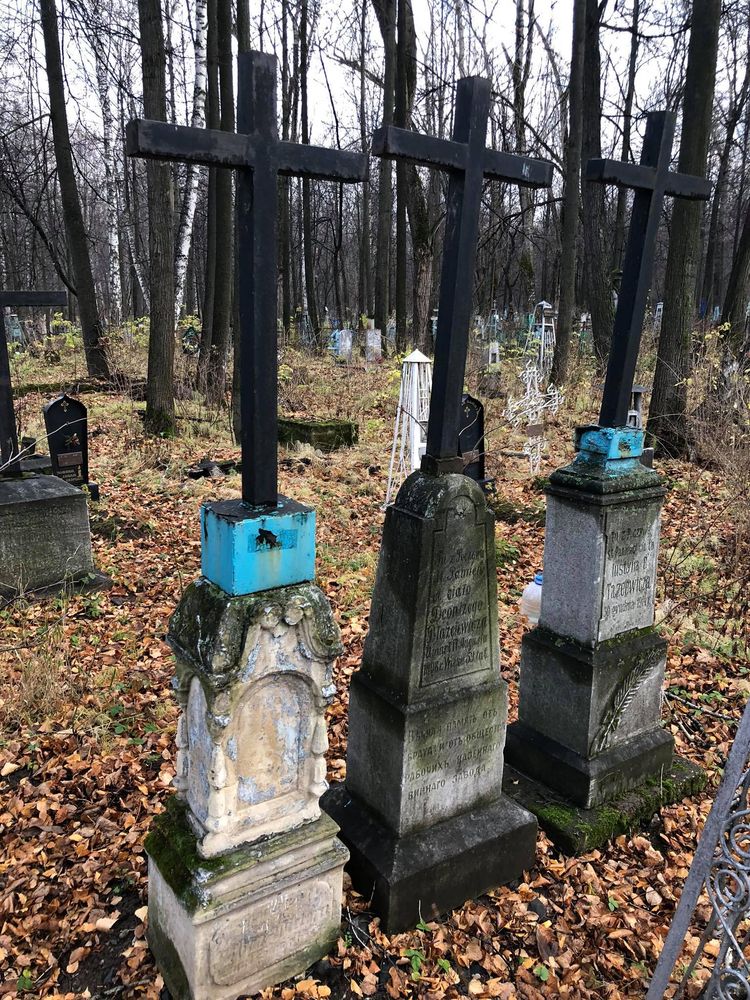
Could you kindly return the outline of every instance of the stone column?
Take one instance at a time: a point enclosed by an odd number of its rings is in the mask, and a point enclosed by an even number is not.
[[[594,426],[577,429],[575,462],[552,475],[548,492],[542,601],[539,625],[523,636],[518,721],[509,728],[506,761],[537,787],[521,782],[520,801],[537,812],[541,823],[554,835],[556,826],[565,826],[563,803],[588,811],[622,799],[624,793],[650,785],[664,788],[665,779],[673,779],[673,738],[660,723],[661,696],[667,645],[653,626],[661,507],[665,491],[660,475],[640,463],[644,432],[631,428],[602,428]],[[623,830],[603,825],[599,842]],[[666,799],[646,795],[647,809]],[[638,796],[629,799],[637,814]],[[581,818],[570,812],[571,825]],[[556,813],[557,822],[544,822]],[[591,839],[580,847],[595,846]],[[596,826],[596,816],[586,818]]]
[[[273,514],[260,515],[226,502],[203,507],[204,576],[189,586],[171,620],[168,637],[176,658],[175,690],[182,709],[178,725],[176,792],[166,811],[156,819],[145,844],[149,855],[149,942],[171,995],[192,1000],[229,1000],[261,990],[302,971],[329,950],[339,932],[343,869],[348,856],[331,819],[320,812],[319,799],[325,789],[326,705],[332,693],[331,665],[341,650],[339,633],[324,595],[312,582],[287,582],[296,576],[311,576],[314,563],[314,512],[287,501]],[[288,585],[252,590],[276,578],[284,578]]]
[[[480,486],[462,475],[430,476],[418,470],[407,479],[387,513],[362,665],[351,681],[346,784],[334,785],[321,801],[324,809],[335,819],[351,855],[349,869],[355,888],[370,900],[387,932],[399,931],[463,904],[466,900],[519,875],[534,862],[536,828],[534,817],[502,795],[503,752],[507,712],[507,689],[499,670],[494,520]]]

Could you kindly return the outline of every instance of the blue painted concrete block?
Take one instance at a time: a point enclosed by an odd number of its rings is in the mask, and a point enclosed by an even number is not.
[[[277,509],[247,507],[239,500],[204,503],[201,508],[202,575],[230,595],[237,596],[313,580],[315,573],[315,510],[280,495]]]
[[[583,463],[607,468],[610,473],[625,474],[640,464],[640,457],[643,453],[644,439],[644,432],[641,428],[626,427],[601,427],[596,424],[575,428],[575,445],[577,456],[573,465]]]

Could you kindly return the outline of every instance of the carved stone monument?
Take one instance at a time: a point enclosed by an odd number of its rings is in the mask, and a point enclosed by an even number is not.
[[[305,583],[244,596],[232,596],[203,577],[189,587],[170,623],[169,640],[176,654],[176,692],[182,708],[177,735],[176,798],[149,833],[149,939],[172,995],[227,999],[257,991],[298,972],[327,952],[339,932],[343,866],[348,854],[336,837],[337,826],[320,812],[319,799],[325,788],[326,731],[324,710],[331,693],[331,663],[341,650],[339,634],[324,596],[313,584]]]
[[[183,707],[178,730],[177,795],[149,833],[149,942],[170,993],[181,1000],[229,1000],[259,991],[304,970],[330,948],[339,932],[343,869],[348,853],[336,838],[337,826],[319,810],[318,800],[325,787],[325,704],[331,692],[330,669],[340,649],[339,633],[325,596],[313,583],[315,564],[315,511],[278,493],[277,343],[267,332],[276,330],[277,180],[279,172],[352,181],[366,176],[365,156],[278,141],[275,56],[241,52],[238,65],[238,126],[241,134],[183,128],[154,121],[129,122],[128,151],[132,155],[233,166],[237,171],[238,264],[244,275],[239,297],[239,334],[242,346],[242,499],[206,503],[201,511],[202,577],[188,588],[172,620],[169,635],[177,660],[177,694]]]
[[[355,887],[369,898],[389,932],[426,920],[518,875],[533,862],[537,826],[532,816],[502,795],[503,751],[507,713],[507,686],[500,676],[494,558],[494,520],[479,485],[461,475],[430,477],[416,471],[404,483],[394,505],[388,508],[362,668],[352,679],[349,709],[349,735],[346,784],[333,787],[322,803],[339,825],[352,856],[349,868]]]
[[[644,432],[627,424],[659,223],[665,194],[705,200],[711,188],[703,178],[669,172],[675,116],[667,111],[648,114],[640,165],[593,159],[587,165],[587,178],[636,188],[599,422],[576,430],[576,461],[552,475],[548,492],[543,590],[539,623],[523,640],[519,698],[519,721],[509,728],[506,760],[525,778],[516,780],[513,794],[538,815],[547,832],[567,850],[593,848],[651,814],[662,804],[693,792],[703,779],[699,768],[673,758],[674,739],[659,723],[667,645],[654,627],[660,511],[665,488],[659,475],[641,463]]]

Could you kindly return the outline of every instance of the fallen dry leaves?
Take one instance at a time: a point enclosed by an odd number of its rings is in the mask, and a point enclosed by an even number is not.
[[[168,620],[185,585],[199,573],[198,507],[204,498],[237,495],[238,479],[190,481],[183,473],[207,453],[217,459],[235,455],[226,438],[192,436],[173,442],[148,442],[127,400],[89,396],[92,460],[104,497],[92,515],[96,562],[115,582],[109,592],[29,605],[17,602],[1,610],[0,781],[0,994],[42,997],[157,997],[163,985],[145,944],[147,872],[142,843],[153,815],[161,809],[174,773],[175,704],[170,694],[171,659],[164,641]],[[669,807],[645,831],[578,858],[563,857],[540,834],[536,867],[519,880],[407,934],[384,936],[363,899],[347,888],[341,938],[333,952],[296,981],[264,992],[264,998],[391,997],[448,998],[641,997],[662,944],[711,801],[708,795]],[[396,384],[385,368],[349,373],[351,398],[366,397],[358,447],[326,457],[307,451],[282,453],[281,490],[318,508],[319,579],[340,624],[345,649],[335,668],[336,696],[328,711],[330,779],[345,777],[348,684],[361,659],[379,542]],[[665,578],[671,579],[670,598],[680,610],[667,624],[670,646],[666,718],[681,753],[719,773],[750,686],[747,659],[700,643],[696,615],[727,613],[729,571],[717,554],[735,529],[718,474],[701,473],[700,489],[673,489],[666,504],[664,526]],[[521,589],[541,564],[544,528],[532,514],[544,504],[541,486],[529,478],[522,460],[499,456],[518,445],[500,420],[503,401],[489,401],[489,472],[497,476],[498,496],[524,517],[498,520],[500,623],[503,673],[510,684],[514,714],[522,622],[516,610]],[[685,541],[704,537],[710,524],[717,584],[709,595],[700,585],[706,564],[685,557]],[[579,415],[556,419],[544,473],[571,459],[570,430]],[[306,361],[308,383],[340,385],[341,371],[327,362]],[[673,482],[694,481],[697,473],[673,463],[665,469]],[[340,391],[317,397],[317,412],[343,405]]]

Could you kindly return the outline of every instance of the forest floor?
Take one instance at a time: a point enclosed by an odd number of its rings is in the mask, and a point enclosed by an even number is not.
[[[181,436],[174,440],[147,439],[127,379],[119,392],[88,392],[91,477],[101,485],[101,501],[90,505],[96,565],[114,580],[110,591],[38,602],[14,600],[0,609],[0,994],[46,997],[158,997],[163,985],[145,944],[147,885],[143,838],[172,791],[177,704],[170,693],[172,661],[163,636],[184,586],[199,574],[198,508],[205,499],[238,496],[239,477],[191,480],[186,470],[204,457],[235,458],[226,412],[211,414],[187,400],[179,403]],[[581,857],[565,857],[540,833],[535,866],[521,878],[407,934],[385,936],[359,896],[347,889],[341,938],[333,952],[306,976],[266,992],[267,997],[425,997],[643,997],[672,916],[750,687],[747,626],[750,520],[745,499],[749,457],[741,449],[706,464],[658,463],[671,488],[664,507],[658,609],[669,644],[664,717],[681,754],[709,770],[707,792],[662,810],[646,828]],[[380,540],[399,372],[397,363],[343,365],[286,351],[281,372],[281,411],[351,417],[360,423],[359,445],[324,456],[307,448],[280,451],[281,491],[318,511],[318,581],[332,603],[346,649],[334,668],[338,693],[329,711],[329,779],[345,776],[348,680],[360,661]],[[498,582],[502,670],[511,690],[511,718],[515,717],[520,641],[526,625],[518,613],[518,596],[542,562],[544,476],[572,458],[572,427],[593,418],[594,380],[581,364],[563,410],[548,422],[549,449],[539,478],[530,476],[526,459],[502,454],[521,451],[522,437],[503,421],[504,399],[487,399],[487,473],[496,477]],[[80,371],[80,358],[64,354],[58,365],[16,357],[13,374],[24,433],[41,433],[41,405]],[[500,376],[506,388],[521,393],[512,365]],[[688,988],[694,998],[707,972],[702,966]],[[697,935],[709,911],[703,901],[692,934]],[[142,357],[130,369],[142,374]]]

